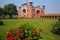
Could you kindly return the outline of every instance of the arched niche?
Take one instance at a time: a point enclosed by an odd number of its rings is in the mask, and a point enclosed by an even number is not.
[[[26,9],[23,9],[23,12],[26,13]]]
[[[38,10],[37,9],[36,14],[40,13],[40,10]]]

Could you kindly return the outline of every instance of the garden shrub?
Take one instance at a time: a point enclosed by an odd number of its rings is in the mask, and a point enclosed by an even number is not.
[[[52,32],[55,34],[60,34],[60,17],[59,17],[57,22],[53,25]]]
[[[6,34],[6,39],[9,40],[38,40],[43,39],[40,34],[41,32],[42,31],[38,30],[34,27],[28,24],[25,24],[21,25],[18,29],[14,30],[12,28],[9,32],[9,33]]]
[[[0,20],[0,25],[3,25],[3,21]]]
[[[58,18],[59,22],[60,20],[60,15]]]

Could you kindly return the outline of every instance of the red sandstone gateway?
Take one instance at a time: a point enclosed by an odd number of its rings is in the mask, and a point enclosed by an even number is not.
[[[42,7],[38,6],[33,6],[33,2],[29,2],[29,6],[28,3],[25,3],[21,5],[23,6],[19,7],[18,12],[18,18],[46,18],[53,19],[57,19],[58,17],[59,15],[60,17],[60,14],[45,14],[45,5],[42,5]]]

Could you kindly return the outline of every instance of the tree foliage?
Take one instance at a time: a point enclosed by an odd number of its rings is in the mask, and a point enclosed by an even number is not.
[[[3,8],[0,8],[0,16],[4,15],[3,14]]]
[[[9,5],[5,5],[4,8],[5,15],[9,15],[10,17],[10,19],[13,14],[17,14],[17,9],[15,5],[13,4],[7,4]]]
[[[17,10],[16,5],[12,4],[7,4],[3,7],[5,8],[0,8],[0,16],[2,16],[9,15],[11,19],[12,15],[17,15]]]

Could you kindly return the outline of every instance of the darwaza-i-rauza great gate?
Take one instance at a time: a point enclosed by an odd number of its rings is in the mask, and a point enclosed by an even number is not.
[[[59,15],[60,17],[60,14],[45,14],[45,5],[42,5],[42,7],[38,6],[33,6],[33,2],[29,2],[29,4],[27,3],[22,4],[21,7],[18,8],[18,18],[46,18],[53,19],[57,19],[58,17]]]

